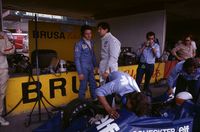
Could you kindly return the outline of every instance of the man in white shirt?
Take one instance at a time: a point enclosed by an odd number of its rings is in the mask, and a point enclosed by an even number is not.
[[[0,123],[2,126],[6,126],[9,125],[9,122],[5,120],[2,116],[2,114],[4,107],[4,100],[6,91],[7,83],[9,77],[8,72],[8,65],[7,58],[6,56],[10,54],[13,54],[15,50],[15,49],[14,45],[10,42],[7,36],[4,32],[0,32]]]
[[[110,72],[117,71],[118,69],[118,59],[120,52],[121,44],[119,40],[110,33],[110,27],[108,23],[104,22],[100,22],[97,27],[98,27],[98,32],[101,38],[101,58],[99,67],[100,77],[100,83],[103,84],[105,83],[107,77]]]

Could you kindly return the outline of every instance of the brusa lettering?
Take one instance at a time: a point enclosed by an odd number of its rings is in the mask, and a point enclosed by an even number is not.
[[[60,32],[54,31],[56,32],[50,31],[33,31],[33,38],[37,38],[35,37],[42,39],[65,39],[65,35],[64,32]]]

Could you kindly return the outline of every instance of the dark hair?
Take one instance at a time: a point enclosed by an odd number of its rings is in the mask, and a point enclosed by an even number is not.
[[[192,41],[193,39],[193,38],[192,34],[187,34],[183,36],[183,40],[184,40],[189,37]]]
[[[87,30],[92,30],[92,28],[88,25],[85,25],[81,26],[81,36],[83,36],[83,35],[86,29]]]
[[[199,66],[199,61],[195,58],[190,58],[186,60],[183,64],[183,68],[185,71],[192,66],[194,66],[196,68],[200,67]]]
[[[105,30],[106,29],[107,29],[109,33],[110,31],[110,25],[108,23],[104,22],[100,22],[97,27],[98,29],[100,27]]]
[[[151,31],[147,33],[146,34],[146,35],[147,40],[149,36],[154,36],[155,39],[155,33]]]
[[[133,92],[128,94],[127,93],[127,98],[130,102],[131,106],[132,104],[132,108],[129,110],[133,112],[138,116],[142,116],[149,113],[150,111],[150,101],[146,95],[140,92]]]

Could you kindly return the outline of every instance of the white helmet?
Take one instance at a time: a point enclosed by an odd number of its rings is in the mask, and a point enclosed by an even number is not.
[[[176,95],[176,99],[177,98],[184,100],[188,100],[193,99],[192,95],[188,92],[184,91],[185,92],[181,92]]]

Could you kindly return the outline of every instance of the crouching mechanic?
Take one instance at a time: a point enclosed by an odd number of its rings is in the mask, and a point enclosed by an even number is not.
[[[110,95],[114,93],[120,96],[121,97],[122,105],[123,103],[128,110],[136,113],[135,114],[139,116],[145,115],[148,111],[148,107],[149,109],[150,103],[148,99],[148,97],[141,93],[139,88],[137,84],[133,78],[129,75],[125,73],[117,71],[113,71],[115,72],[110,73],[108,77],[109,77],[109,82],[96,89],[96,94],[98,98],[98,99],[108,113],[112,118],[118,118],[119,116],[119,115],[115,108],[112,108],[106,99],[105,96]]]
[[[180,62],[176,64],[175,68],[172,71],[169,77],[168,76],[169,93],[172,93],[174,87],[176,87],[175,93],[175,97],[176,96],[178,92],[179,93],[184,91],[188,91],[193,97],[193,102],[196,103],[200,103],[200,100],[198,100],[200,91],[200,74],[199,61],[195,58],[190,58],[188,59]]]

